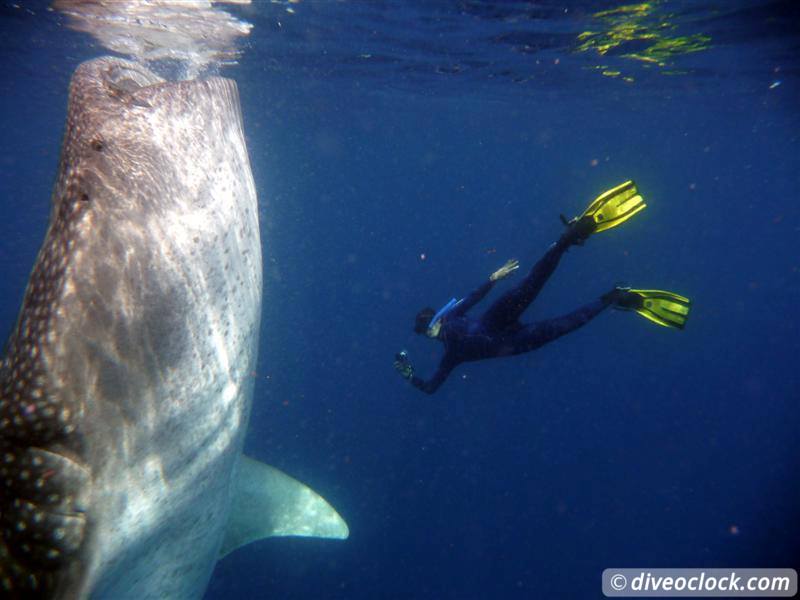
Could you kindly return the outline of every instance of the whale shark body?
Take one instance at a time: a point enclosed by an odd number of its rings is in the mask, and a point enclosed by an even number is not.
[[[307,535],[346,538],[346,524],[321,497],[281,472],[240,455],[252,397],[261,308],[262,272],[257,200],[245,144],[236,84],[224,77],[168,83],[137,63],[105,57],[82,64],[72,77],[66,130],[47,234],[34,266],[0,371],[0,596],[66,598],[201,598],[218,557],[249,541],[271,535]]]

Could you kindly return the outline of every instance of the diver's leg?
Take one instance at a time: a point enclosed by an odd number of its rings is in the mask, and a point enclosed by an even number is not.
[[[604,296],[604,297],[585,305],[574,311],[562,316],[525,326],[514,338],[514,354],[533,350],[581,327],[598,315],[607,307],[611,305],[612,301]]]
[[[487,328],[500,330],[517,321],[538,294],[559,263],[561,257],[573,242],[568,236],[564,235],[548,249],[544,256],[535,264],[523,281],[500,297],[487,310],[481,318]]]

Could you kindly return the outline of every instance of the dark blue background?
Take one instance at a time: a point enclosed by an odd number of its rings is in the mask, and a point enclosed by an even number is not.
[[[257,24],[240,65],[224,71],[239,82],[253,170],[260,196],[265,263],[265,303],[256,393],[246,451],[310,484],[340,511],[352,530],[348,541],[263,540],[220,561],[206,597],[378,598],[597,597],[604,567],[798,567],[800,544],[798,453],[800,258],[800,123],[796,21],[789,2],[743,2],[741,14],[696,25],[697,33],[712,29],[713,48],[675,61],[691,72],[672,77],[616,57],[635,83],[603,76],[559,44],[509,65],[530,80],[497,79],[509,48],[497,45],[487,67],[464,73],[434,68],[460,62],[425,46],[411,28],[376,25],[362,46],[345,5],[301,2],[292,16],[283,7],[258,3],[241,14]],[[420,307],[463,295],[511,256],[528,268],[561,232],[558,213],[577,214],[598,193],[633,177],[650,206],[634,219],[570,252],[526,319],[544,318],[569,311],[621,282],[682,292],[695,303],[685,332],[663,330],[630,313],[607,312],[583,329],[531,355],[461,366],[433,398],[404,385],[390,366],[395,350],[407,348],[421,375],[431,374],[441,353],[438,344],[412,335],[413,316]],[[3,4],[0,125],[0,263],[3,278],[0,320],[9,330],[46,224],[71,72],[80,61],[103,53],[48,13],[29,14]],[[342,56],[370,52],[370,44],[395,46],[395,62],[369,70],[350,68]],[[465,39],[489,26],[510,31],[520,26],[452,10]],[[415,24],[425,4],[388,12]],[[404,53],[421,52],[422,61],[406,69]],[[405,30],[417,37],[410,50],[400,37]],[[586,12],[615,4],[585,2]]]

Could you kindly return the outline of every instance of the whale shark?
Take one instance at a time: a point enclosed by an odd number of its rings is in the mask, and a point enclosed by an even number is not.
[[[139,63],[105,56],[80,65],[71,79],[65,132],[47,232],[39,252],[0,367],[0,596],[59,598],[201,598],[218,558],[251,541],[272,535],[347,538],[348,526],[329,503],[303,484],[276,469],[241,454],[253,393],[262,299],[262,261],[256,192],[245,142],[237,85],[222,77],[167,82]]]

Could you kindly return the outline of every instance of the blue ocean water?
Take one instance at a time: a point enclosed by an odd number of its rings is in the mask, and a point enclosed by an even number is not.
[[[259,3],[230,10],[255,25],[238,64],[222,71],[239,82],[250,155],[260,198],[265,265],[265,300],[256,394],[245,450],[306,482],[330,501],[348,522],[352,536],[345,542],[298,539],[260,541],[219,562],[206,598],[588,598],[600,596],[600,573],[607,567],[799,567],[800,500],[798,423],[800,332],[800,6],[794,1],[578,2],[386,1]],[[608,311],[582,329],[529,355],[460,366],[434,397],[421,394],[403,382],[391,368],[395,351],[406,347],[420,375],[431,375],[442,352],[439,344],[412,334],[417,309],[466,294],[509,257],[528,269],[563,230],[557,216],[578,214],[597,194],[632,177],[649,205],[633,220],[570,251],[525,320],[557,316],[597,297],[618,282],[678,291],[695,302],[684,332],[661,329],[632,314]],[[9,331],[46,226],[71,73],[81,61],[106,53],[40,3],[1,3],[0,76],[1,321]]]

